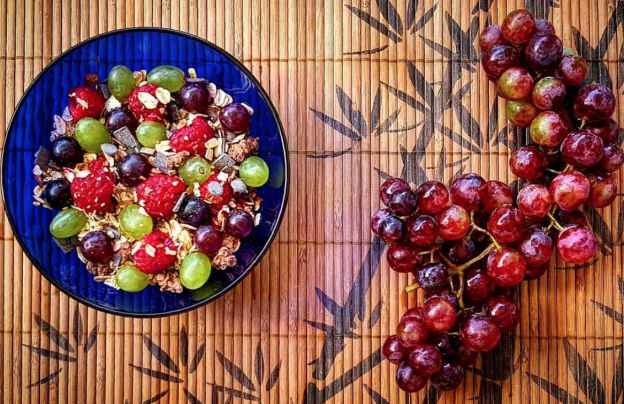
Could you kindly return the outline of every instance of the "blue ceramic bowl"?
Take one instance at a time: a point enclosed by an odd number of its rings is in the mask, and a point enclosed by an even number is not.
[[[77,300],[91,307],[115,314],[140,317],[155,317],[184,312],[216,299],[240,282],[253,268],[267,251],[278,230],[286,206],[289,180],[287,146],[282,127],[274,107],[259,83],[247,69],[230,55],[213,44],[189,34],[163,29],[142,28],[115,31],[92,38],[68,50],[46,67],[27,90],[17,107],[10,124],[4,145],[2,172],[3,195],[8,217],[16,238],[31,261],[44,277],[58,288]],[[44,208],[33,206],[32,190],[37,184],[32,173],[35,151],[42,145],[49,148],[54,114],[60,115],[67,104],[67,94],[70,87],[81,84],[86,73],[96,72],[104,79],[112,67],[119,64],[127,65],[131,70],[150,69],[163,64],[178,66],[185,71],[192,66],[200,77],[206,78],[231,95],[238,102],[244,102],[255,109],[249,133],[260,138],[260,155],[270,166],[270,181],[258,191],[264,201],[260,211],[262,217],[261,222],[237,253],[239,265],[227,271],[213,271],[209,284],[199,291],[176,294],[161,291],[154,285],[139,293],[125,293],[94,281],[74,251],[65,255],[55,243],[47,228],[56,213]]]

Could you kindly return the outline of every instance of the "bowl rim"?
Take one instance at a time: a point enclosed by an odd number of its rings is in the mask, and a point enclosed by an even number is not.
[[[251,272],[266,254],[278,233],[283,219],[289,198],[290,178],[290,159],[288,145],[283,126],[276,109],[263,87],[251,71],[232,55],[217,45],[196,35],[174,29],[157,27],[130,27],[106,32],[80,42],[61,53],[39,72],[25,91],[16,105],[6,130],[6,134],[3,144],[1,174],[2,172],[2,201],[4,205],[7,218],[15,238],[31,263],[45,279],[62,292],[81,303],[91,308],[110,314],[134,318],[161,318],[184,313],[198,308],[216,300],[241,283]],[[285,156],[284,161],[284,182],[283,201],[278,214],[276,223],[267,240],[257,256],[247,267],[236,280],[205,300],[193,303],[186,307],[172,309],[162,313],[133,313],[95,304],[66,288],[55,279],[40,268],[17,229],[12,212],[8,207],[5,194],[7,163],[5,159],[6,145],[12,131],[16,114],[38,81],[68,54],[85,45],[109,36],[131,32],[153,32],[170,34],[185,37],[199,42],[224,56],[245,74],[248,79],[254,84],[261,97],[266,103],[276,123]]]

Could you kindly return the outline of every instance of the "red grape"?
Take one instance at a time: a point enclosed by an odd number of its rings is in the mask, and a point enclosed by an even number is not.
[[[477,268],[471,268],[465,275],[465,280],[464,297],[473,303],[480,303],[484,301],[494,294],[495,288],[496,286],[492,279],[488,276],[486,270]]]
[[[525,128],[530,126],[534,118],[541,112],[533,103],[531,99],[524,99],[526,100],[510,101],[506,102],[506,118],[514,125]]]
[[[503,296],[496,296],[491,298],[483,304],[483,311],[492,321],[495,325],[499,327],[501,333],[505,333],[512,332],[519,322],[520,318],[519,308],[518,308],[517,304],[507,297]]]
[[[566,93],[566,89],[564,83],[560,80],[553,77],[546,77],[539,80],[532,89],[531,95],[534,105],[540,109],[545,110],[550,110],[561,103],[565,97]]]
[[[483,52],[488,52],[494,45],[505,44],[508,42],[502,37],[501,27],[498,25],[492,25],[487,27],[481,32],[479,40],[480,47]]]
[[[439,235],[446,240],[456,240],[462,238],[468,232],[470,225],[470,218],[468,212],[463,207],[456,205],[452,205],[443,209],[443,210],[436,214],[436,219],[439,225]]]
[[[114,240],[102,231],[92,231],[84,236],[80,243],[80,251],[85,258],[90,261],[96,263],[102,263],[110,260],[114,253]]]
[[[584,128],[584,129],[593,133],[601,138],[605,144],[610,143],[615,143],[619,141],[620,135],[620,128],[617,122],[612,119],[609,119],[600,121],[587,123]]]
[[[543,176],[548,165],[548,160],[545,152],[535,145],[529,145],[521,148],[513,152],[509,162],[511,171],[520,178],[527,180],[536,180]]]
[[[251,114],[245,106],[239,103],[232,103],[225,106],[221,111],[219,117],[223,129],[231,133],[240,133],[245,132],[248,130],[251,120]]]
[[[524,279],[524,281],[529,281],[534,280],[539,278],[546,272],[548,268],[548,264],[542,264],[544,265],[534,266],[527,266],[527,270]]]
[[[534,85],[534,80],[530,73],[525,69],[521,67],[512,67],[504,72],[498,80],[498,92],[501,97],[507,100],[522,100],[530,95]]]
[[[474,255],[475,250],[475,246],[473,241],[464,237],[458,240],[451,242],[444,243],[442,247],[442,251],[451,262],[455,263],[459,263],[466,262],[471,259]]]
[[[531,36],[525,46],[523,54],[524,58],[524,64],[529,70],[536,71],[540,71],[547,70],[556,66],[561,60],[563,52],[563,45],[561,39],[553,34],[544,34],[538,33]]]
[[[432,384],[436,389],[446,391],[456,389],[462,382],[464,378],[464,369],[461,365],[457,364],[445,363],[440,371],[430,379]]]
[[[213,254],[217,252],[221,247],[223,243],[223,237],[221,232],[215,227],[211,225],[205,225],[197,228],[197,230],[194,236],[194,242],[198,250],[206,254]]]
[[[401,318],[401,321],[409,318],[416,319],[420,321],[422,321],[420,308],[418,307],[414,307],[416,308],[411,308],[406,311]]]
[[[415,209],[417,204],[417,198],[415,193],[410,189],[403,189],[393,193],[388,204],[388,205],[394,212],[400,216],[407,216],[411,214]]]
[[[413,317],[409,317],[401,320],[398,325],[396,334],[401,344],[409,348],[412,348],[426,342],[429,335],[429,329],[419,320]]]
[[[595,208],[603,208],[612,204],[617,195],[617,184],[613,178],[608,174],[597,173],[595,174],[589,173],[587,177],[590,183],[590,192],[589,196],[585,202],[585,205]]]
[[[457,308],[459,304],[456,294],[450,290],[450,286],[446,288],[433,292],[426,293],[424,301],[425,302],[434,298],[442,298],[450,302],[453,306]]]
[[[569,211],[578,209],[588,198],[590,191],[590,183],[586,176],[577,171],[569,171],[557,175],[552,181],[550,187],[550,191],[553,196],[555,203],[563,210]]]
[[[424,183],[418,187],[416,192],[418,201],[417,205],[421,213],[426,214],[435,214],[439,212],[449,204],[450,197],[447,187],[442,183],[435,181],[430,181]]]
[[[562,115],[554,111],[544,111],[535,117],[530,126],[530,135],[532,140],[539,145],[547,147],[555,147],[560,144],[568,133],[568,125],[562,116]]]
[[[491,235],[498,241],[504,243],[511,243],[519,239],[523,232],[525,227],[525,216],[518,208],[511,206],[503,206],[494,210],[488,220],[487,228]]]
[[[436,297],[428,300],[424,303],[421,309],[421,313],[423,324],[430,330],[436,332],[447,332],[454,326],[457,319],[457,311],[455,306],[447,300],[441,297]]]
[[[546,234],[539,227],[532,227],[527,229],[526,229],[521,238],[517,241],[516,246],[517,249],[523,257],[528,267],[536,267],[548,262],[554,251],[554,242],[551,237]]]
[[[520,190],[517,196],[517,206],[523,214],[530,218],[540,218],[545,216],[550,210],[554,202],[553,197],[546,186],[539,184],[528,184]]]
[[[409,349],[401,344],[398,339],[396,335],[392,335],[386,339],[382,347],[382,353],[389,362],[397,365],[401,363],[404,359],[408,358],[409,354]]]
[[[456,359],[458,363],[462,366],[468,366],[472,365],[476,361],[478,357],[478,353],[468,348],[461,342],[457,350]]]
[[[423,377],[417,375],[407,362],[403,362],[398,368],[396,374],[396,382],[399,388],[404,391],[411,393],[417,392],[421,390],[425,387],[427,383],[427,379]]]
[[[578,55],[567,55],[563,57],[558,69],[557,74],[566,86],[571,87],[575,87],[582,83],[588,72],[588,68],[584,59]]]
[[[410,366],[415,372],[417,374],[422,377],[428,378],[439,372],[441,370],[443,363],[443,359],[440,351],[436,346],[429,344],[424,344],[415,347],[409,355],[409,362]]]
[[[179,98],[184,109],[192,113],[204,113],[210,101],[210,95],[207,86],[203,83],[187,83],[180,89]]]
[[[443,358],[448,359],[448,358],[456,355],[458,347],[457,348],[457,343],[454,337],[447,334],[438,334],[433,338],[432,342],[438,349],[442,355]]]
[[[225,230],[231,235],[237,238],[243,239],[249,236],[253,230],[254,226],[254,218],[250,214],[245,211],[241,209],[236,209],[231,212],[226,221],[225,226]],[[384,227],[382,222],[382,235],[384,232]]]
[[[588,223],[587,219],[584,214],[584,213],[579,210],[566,211],[558,210],[556,216],[557,220],[560,225],[564,227],[570,224],[581,224],[587,227]]]
[[[534,33],[545,34],[554,34],[556,33],[555,29],[551,23],[549,21],[541,19],[537,19],[536,21],[535,19],[535,26]]]
[[[391,199],[395,192],[402,190],[411,190],[410,186],[405,180],[398,178],[390,178],[383,183],[380,188],[380,198],[383,204],[387,206],[389,205]]]
[[[395,271],[401,273],[406,273],[415,270],[417,266],[421,265],[424,257],[419,255],[420,249],[414,246],[402,244],[393,244],[388,248],[387,255],[387,260],[391,268]]]
[[[380,231],[381,223],[386,219],[393,216],[393,212],[389,209],[381,209],[374,214],[371,219],[371,229],[375,235],[380,236]]]
[[[603,158],[604,146],[602,139],[598,136],[586,130],[578,130],[580,131],[570,132],[563,141],[560,147],[561,157],[566,163],[578,168],[588,168],[594,166]]]
[[[426,292],[435,292],[444,288],[449,285],[449,277],[447,269],[445,265],[441,263],[428,263],[421,266],[415,273],[416,280],[420,287],[422,289]]]
[[[588,262],[595,254],[597,250],[597,241],[593,233],[587,227],[580,225],[571,225],[566,227],[560,232],[557,243],[557,248],[560,255],[567,263],[574,264],[582,264]]]
[[[607,172],[613,172],[619,170],[622,166],[624,162],[624,151],[618,146],[613,144],[609,144],[605,146],[602,159],[600,161],[597,166],[598,168]]]
[[[403,222],[399,219],[397,217],[391,216],[382,221],[379,227],[379,237],[385,242],[389,244],[395,243],[400,241],[404,238],[405,234],[405,226]]]
[[[573,110],[574,115],[577,119],[591,121],[609,119],[615,110],[615,98],[610,88],[603,84],[591,84],[581,88],[574,99]]]
[[[491,81],[497,81],[504,72],[508,69],[520,65],[520,54],[514,47],[506,45],[493,45],[484,55],[482,61],[482,66],[486,74]]]
[[[407,226],[408,236],[411,242],[420,247],[425,247],[432,244],[436,241],[438,234],[438,225],[436,221],[432,216],[426,215],[421,215],[412,219],[407,222]]]
[[[450,188],[450,194],[452,203],[460,206],[467,210],[480,210],[481,200],[479,196],[479,189],[483,187],[486,183],[482,177],[474,173],[470,173],[459,176],[453,183]]]
[[[504,246],[499,249],[494,251],[488,256],[487,265],[487,274],[497,286],[508,288],[516,285],[521,282],[525,275],[526,271],[526,263],[522,255],[516,250],[510,247]]]
[[[535,26],[535,20],[532,14],[526,10],[515,10],[506,16],[501,25],[502,36],[510,43],[514,45],[524,44],[532,34]]]
[[[467,348],[479,353],[493,350],[498,345],[500,338],[500,331],[497,325],[488,317],[484,315],[475,314],[469,317],[460,324],[460,338]]]

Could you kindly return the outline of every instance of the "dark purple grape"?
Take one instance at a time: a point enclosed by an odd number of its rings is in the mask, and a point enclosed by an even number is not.
[[[511,171],[520,178],[527,180],[536,180],[543,176],[548,165],[547,155],[538,147],[534,145],[530,145],[521,148],[513,152],[509,163]]]
[[[530,73],[525,69],[521,67],[512,67],[505,71],[498,80],[498,92],[501,97],[507,100],[520,100],[524,99],[530,95],[534,85],[534,80]]]
[[[421,309],[422,322],[429,330],[440,333],[449,331],[455,324],[457,319],[457,308],[449,301],[441,297],[436,297],[428,300],[424,303]]]
[[[527,68],[533,71],[540,71],[555,67],[562,60],[563,46],[562,41],[554,34],[543,34],[539,33],[531,36],[525,46],[523,54],[524,58],[524,63]]]
[[[558,210],[556,214],[556,218],[560,225],[564,227],[571,224],[580,224],[585,226],[589,225],[587,219],[583,212],[579,210],[568,211]]]
[[[568,125],[562,115],[554,111],[544,111],[535,117],[530,127],[530,135],[532,140],[539,145],[546,147],[555,147],[560,144],[568,133],[569,130]]]
[[[111,133],[113,133],[119,129],[126,127],[134,134],[139,124],[139,123],[133,114],[125,109],[117,108],[112,110],[106,115],[105,122],[105,126],[107,130]]]
[[[586,130],[579,130],[574,132],[570,132],[563,141],[560,147],[561,159],[576,168],[589,168],[599,163],[603,156],[604,150],[604,145],[602,139],[598,136]]]
[[[464,296],[472,303],[481,303],[493,295],[496,286],[492,279],[487,274],[486,269],[472,268],[466,273],[465,278]]]
[[[428,378],[439,372],[441,369],[443,364],[443,360],[441,352],[436,346],[429,344],[415,346],[409,356],[409,364],[416,374],[424,378]]]
[[[454,263],[461,263],[466,262],[471,259],[474,255],[475,249],[475,245],[473,241],[465,238],[461,238],[461,239],[451,242],[444,243],[442,247],[442,251],[449,260]]]
[[[581,84],[585,78],[588,72],[588,68],[585,59],[578,55],[567,55],[563,57],[561,62],[557,71],[557,76],[560,77],[564,84],[569,87],[575,87]]]
[[[423,247],[429,246],[436,241],[438,234],[438,225],[436,220],[432,216],[426,215],[421,215],[412,219],[407,222],[407,228],[408,236],[411,242],[418,246]]]
[[[406,190],[401,190],[394,193],[391,198],[388,205],[397,215],[402,216],[407,216],[411,214],[415,209],[417,204],[417,198],[415,193],[410,189],[404,189]]]
[[[589,131],[594,134],[599,136],[605,144],[612,143],[618,143],[620,136],[620,128],[617,122],[610,118],[610,119],[594,122],[587,123],[584,127],[585,130]]]
[[[588,173],[587,177],[590,183],[590,192],[589,196],[585,202],[585,205],[594,208],[603,208],[611,205],[617,196],[617,183],[609,174],[595,173]]]
[[[511,206],[502,206],[493,211],[488,220],[487,228],[491,235],[498,241],[502,243],[512,243],[519,239],[523,232],[525,227],[525,216],[518,208]]]
[[[427,384],[427,379],[423,377],[417,375],[415,371],[411,368],[407,362],[403,362],[398,368],[396,374],[396,382],[399,388],[404,391],[411,393],[417,392],[423,389]]]
[[[400,241],[404,238],[406,233],[406,229],[404,224],[398,217],[391,216],[382,221],[379,227],[379,238],[386,243],[391,244],[396,243]]]
[[[87,233],[80,242],[80,250],[83,256],[88,260],[95,263],[102,263],[111,259],[114,253],[114,240],[102,231],[92,231],[94,232]]]
[[[503,44],[507,44],[507,41],[503,38],[501,28],[499,25],[490,25],[481,31],[479,41],[480,47],[483,52],[487,52],[495,45]]]
[[[484,315],[474,314],[463,321],[460,325],[460,338],[467,348],[479,353],[493,350],[498,344],[500,340],[500,331],[497,325],[488,317]]]
[[[578,119],[584,121],[604,120],[610,118],[615,110],[615,98],[610,88],[603,84],[591,84],[581,88],[578,92],[574,101],[573,110],[574,116]]]
[[[512,67],[519,66],[520,62],[520,54],[514,47],[506,45],[493,45],[489,51],[485,52],[482,61],[482,67],[488,77],[491,81],[497,81],[505,71]]]
[[[502,36],[510,43],[514,45],[524,44],[531,36],[535,26],[535,20],[532,14],[526,10],[519,9],[521,10],[516,10],[508,14],[501,25]]]
[[[517,196],[517,206],[524,215],[530,218],[541,218],[547,215],[551,208],[554,202],[554,199],[549,190],[546,186],[539,184],[528,184],[520,190]]]
[[[512,332],[520,321],[520,314],[519,309],[516,303],[507,297],[503,296],[495,296],[486,301],[483,305],[483,311],[499,328],[501,333],[507,333]]]
[[[563,210],[570,211],[578,209],[588,198],[590,191],[590,185],[589,181],[585,175],[577,171],[569,171],[557,175],[552,181],[550,185],[550,191],[553,196],[555,203]]]
[[[223,243],[223,237],[221,232],[217,230],[214,226],[210,225],[199,226],[194,236],[194,242],[198,249],[200,251],[206,254],[212,254],[217,252],[221,247]]]
[[[542,264],[544,265],[534,266],[527,266],[527,270],[524,279],[524,281],[529,281],[537,279],[541,277],[548,269],[549,265],[547,264]]]
[[[384,205],[388,206],[393,195],[397,192],[403,190],[411,190],[409,184],[404,180],[400,178],[390,178],[385,181],[381,186],[379,191],[381,201]]]
[[[424,302],[438,297],[446,300],[452,304],[456,309],[459,305],[459,302],[455,293],[451,291],[449,287],[439,290],[435,292],[426,293],[425,296]]]
[[[195,197],[188,197],[184,202],[183,206],[178,213],[178,219],[183,223],[190,225],[194,227],[198,227],[202,224],[208,219],[209,215],[208,208],[206,204],[202,199]]]
[[[506,118],[514,125],[525,128],[530,126],[533,120],[541,111],[535,106],[530,98],[529,99],[514,101],[508,101],[506,104]]]
[[[432,339],[432,344],[436,346],[442,355],[443,359],[448,359],[456,355],[458,347],[457,346],[457,342],[454,337],[447,334],[438,334]]]
[[[604,147],[603,156],[597,166],[598,168],[607,172],[613,172],[619,170],[622,166],[624,162],[624,151],[618,146],[614,144],[609,144]]]
[[[419,255],[420,250],[421,249],[412,245],[394,244],[388,248],[387,255],[387,260],[391,268],[395,271],[401,273],[407,273],[415,270],[420,265],[423,263],[423,256]]]
[[[469,229],[470,225],[470,218],[468,212],[463,207],[456,205],[450,205],[438,213],[437,213],[435,218],[439,225],[438,229],[439,231],[439,235],[445,240],[456,240],[465,236]]]
[[[147,158],[140,154],[135,153],[126,156],[117,163],[118,173],[120,180],[128,186],[136,186],[144,180],[148,178],[151,172],[152,167]]]
[[[432,385],[439,390],[448,391],[456,389],[462,382],[464,378],[464,369],[461,365],[457,364],[445,363],[440,371],[430,379]]]
[[[409,349],[401,344],[398,339],[396,335],[392,335],[386,339],[382,347],[382,353],[387,360],[391,363],[397,365],[407,359],[409,355]]]
[[[534,34],[538,33],[541,34],[555,34],[556,32],[554,27],[549,21],[541,19],[536,19],[535,22]]]
[[[474,364],[478,357],[478,353],[468,348],[462,343],[460,343],[458,349],[457,348],[456,360],[458,364],[465,367]]]
[[[522,236],[516,243],[516,247],[525,260],[527,266],[537,267],[548,262],[550,259],[554,251],[554,240],[538,227],[532,227],[527,229],[526,229]]]
[[[223,129],[231,133],[238,133],[245,132],[248,130],[251,120],[251,115],[245,106],[238,103],[233,103],[226,106],[221,110],[219,118]]]
[[[518,284],[523,280],[526,272],[526,262],[521,254],[516,250],[510,247],[504,246],[494,251],[488,256],[487,265],[487,274],[497,286],[509,288]]]
[[[240,209],[234,209],[230,214],[226,221],[225,228],[226,232],[236,238],[244,239],[250,235],[254,227],[254,220],[252,216],[248,213]]]
[[[429,331],[422,321],[413,317],[408,317],[402,319],[397,326],[397,332],[396,334],[401,344],[409,348],[413,348],[426,342],[429,335]]]
[[[73,204],[73,200],[71,194],[70,184],[68,180],[64,178],[60,179],[54,180],[47,183],[45,189],[45,199],[48,204],[53,208],[59,210],[72,204]]]
[[[83,163],[83,151],[79,144],[74,138],[65,137],[61,137],[53,140],[51,147],[51,152],[52,160],[61,167],[68,167],[73,168],[79,163]]]
[[[416,192],[418,200],[417,205],[421,214],[435,214],[439,212],[447,206],[448,206],[450,198],[448,188],[443,184],[436,181],[427,181],[417,188]]]
[[[186,83],[180,90],[180,100],[184,109],[192,113],[203,113],[208,107],[210,100],[210,96],[207,87],[204,83]]]
[[[450,188],[450,194],[452,203],[462,207],[467,210],[473,210],[478,211],[481,207],[481,200],[479,196],[479,191],[486,183],[482,177],[474,173],[470,173],[459,176],[457,179],[456,178]]]
[[[591,230],[584,226],[580,225],[569,225],[560,232],[557,242],[557,250],[564,261],[570,264],[584,264],[593,258],[597,250],[597,241]]]
[[[535,83],[535,85],[532,89],[531,95],[533,103],[537,108],[544,110],[551,110],[561,103],[565,97],[566,93],[566,87],[562,81],[553,77],[544,77]]]
[[[420,287],[422,289],[426,292],[435,292],[441,290],[449,285],[449,277],[447,269],[445,265],[441,263],[428,263],[423,265],[415,271],[416,280]]]
[[[381,209],[374,214],[371,219],[371,229],[375,235],[380,236],[380,227],[382,222],[386,219],[393,216],[393,212],[389,209]]]

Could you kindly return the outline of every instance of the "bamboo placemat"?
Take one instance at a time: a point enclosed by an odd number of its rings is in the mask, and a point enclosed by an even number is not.
[[[591,73],[596,80],[611,83],[621,102],[624,80],[624,1],[606,0],[193,0],[142,1],[138,0],[5,0],[0,3],[0,126],[2,136],[19,97],[40,70],[67,48],[97,34],[128,26],[161,26],[182,30],[208,39],[235,55],[260,79],[280,113],[289,140],[292,184],[288,210],[277,239],[263,261],[239,287],[212,304],[179,316],[153,320],[130,319],[108,315],[77,304],[42,278],[17,245],[7,221],[3,219],[0,273],[0,403],[306,403],[467,403],[622,403],[624,386],[622,237],[624,232],[621,196],[611,208],[587,213],[602,243],[597,262],[578,270],[559,263],[538,281],[522,285],[518,294],[523,317],[516,335],[503,339],[500,350],[479,360],[458,391],[442,394],[429,389],[411,397],[399,392],[394,383],[394,366],[381,360],[380,347],[412,300],[402,290],[409,278],[389,271],[381,245],[373,243],[368,224],[371,214],[379,208],[377,189],[387,175],[400,175],[416,183],[432,178],[447,182],[460,173],[475,171],[490,179],[515,180],[506,167],[510,151],[527,141],[522,132],[508,131],[502,105],[479,67],[476,36],[489,21],[499,24],[509,10],[525,7],[552,21],[563,41],[591,61]],[[624,122],[622,108],[616,114]]]

